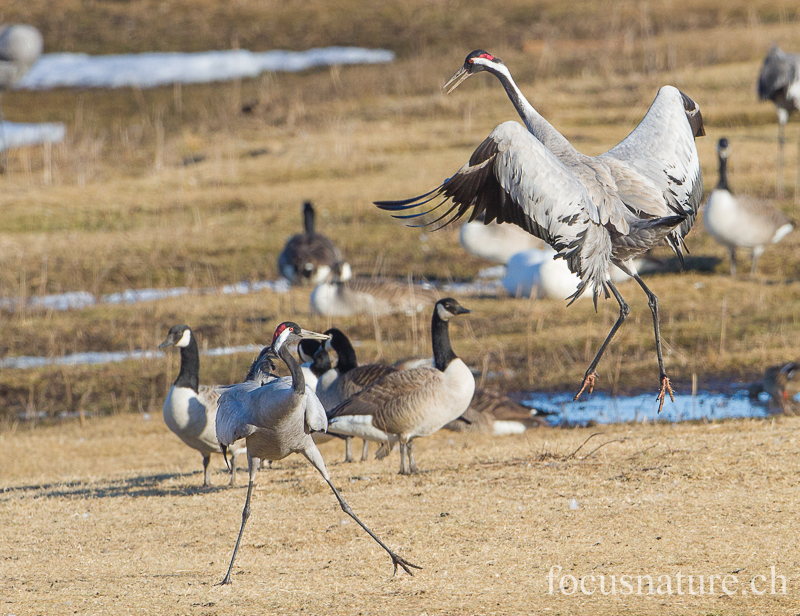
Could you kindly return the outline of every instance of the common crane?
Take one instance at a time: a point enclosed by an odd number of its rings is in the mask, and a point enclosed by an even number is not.
[[[777,46],[773,46],[765,57],[759,77],[757,88],[760,100],[771,100],[776,107],[778,122],[778,170],[776,190],[776,195],[780,200],[783,196],[783,153],[785,138],[785,127],[793,111],[800,110],[800,54],[792,54],[784,52]],[[795,199],[800,201],[800,144],[799,142],[795,192]]]
[[[598,296],[613,294],[620,307],[619,316],[587,370],[576,400],[587,387],[591,394],[597,377],[595,367],[630,310],[608,274],[612,263],[634,278],[647,295],[652,313],[660,377],[659,412],[668,392],[672,399],[672,390],[663,362],[657,297],[643,282],[633,264],[633,259],[665,240],[682,260],[685,237],[694,223],[702,193],[702,177],[694,138],[705,134],[699,106],[674,86],[662,86],[643,120],[622,142],[601,156],[591,157],[579,152],[525,100],[503,61],[480,49],[469,53],[462,68],[443,86],[450,92],[471,75],[485,70],[498,77],[528,130],[511,120],[500,125],[475,150],[467,164],[431,192],[407,200],[375,202],[380,208],[394,213],[394,218],[409,219],[430,215],[450,199],[453,204],[433,220],[424,217],[422,225],[441,223],[440,228],[460,218],[472,209],[470,221],[485,212],[485,222],[512,222],[548,243],[581,279],[572,302],[590,286],[596,306]],[[403,212],[424,206],[441,197],[440,202],[409,215]]]
[[[312,432],[324,432],[328,426],[325,411],[315,394],[306,384],[300,365],[289,351],[288,345],[304,338],[327,340],[328,336],[303,329],[294,322],[283,322],[275,330],[270,351],[287,365],[291,376],[273,379],[262,385],[256,382],[247,382],[223,388],[219,403],[216,434],[223,451],[238,440],[245,438],[248,450],[249,484],[239,532],[229,567],[222,584],[230,584],[233,565],[239,548],[245,525],[250,513],[250,503],[255,476],[262,460],[280,460],[293,453],[302,453],[321,474],[335,495],[343,511],[352,518],[390,555],[396,572],[398,565],[411,575],[411,568],[420,568],[392,552],[353,512],[332,483],[322,457],[311,436]]]

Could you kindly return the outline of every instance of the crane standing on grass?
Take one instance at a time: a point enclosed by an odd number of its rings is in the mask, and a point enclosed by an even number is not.
[[[620,306],[620,315],[587,370],[576,400],[587,387],[591,394],[597,375],[594,369],[630,310],[608,274],[612,263],[634,278],[647,294],[653,318],[660,377],[659,412],[667,393],[672,397],[672,389],[663,362],[657,297],[648,289],[637,272],[632,260],[665,240],[682,260],[685,237],[695,220],[703,191],[699,160],[694,139],[705,134],[700,109],[688,96],[671,86],[662,87],[641,123],[618,146],[595,158],[580,153],[524,98],[503,61],[480,49],[469,53],[463,66],[444,86],[450,92],[471,75],[485,70],[498,77],[528,130],[514,122],[506,122],[495,128],[471,156],[468,163],[436,189],[410,200],[375,202],[381,208],[395,213],[395,218],[410,219],[430,214],[451,199],[452,205],[436,219],[423,218],[425,224],[449,224],[471,210],[470,221],[485,212],[485,222],[512,222],[551,245],[581,280],[572,300],[591,287],[596,305],[598,295],[612,293]],[[409,215],[404,211],[423,206],[440,197],[440,202]]]
[[[778,119],[778,170],[776,194],[779,199],[783,197],[783,151],[785,139],[785,126],[792,112],[800,109],[800,54],[792,54],[784,52],[777,46],[773,46],[768,53],[764,60],[758,82],[758,95],[761,100],[771,100],[776,107]],[[800,143],[799,143],[795,193],[795,199],[800,201]]]

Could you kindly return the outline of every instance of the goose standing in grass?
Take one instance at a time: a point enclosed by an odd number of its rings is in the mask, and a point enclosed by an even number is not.
[[[180,438],[184,443],[202,454],[204,474],[203,487],[210,487],[209,464],[211,454],[223,453],[215,434],[215,419],[217,415],[219,392],[217,388],[212,386],[199,386],[199,355],[197,343],[193,332],[188,325],[175,325],[169,331],[166,339],[160,344],[159,348],[175,346],[180,349],[181,362],[178,376],[166,397],[163,407],[163,417],[168,428]],[[230,450],[232,455],[230,485],[235,485],[236,457],[245,450],[244,440],[231,443]]]
[[[498,436],[510,434],[520,434],[530,428],[548,426],[546,419],[541,415],[537,409],[527,407],[513,400],[504,394],[486,388],[476,388],[471,402],[467,410],[458,418],[445,425],[444,429],[457,432],[474,432]]]
[[[324,332],[331,337],[325,344],[324,352],[334,351],[337,355],[337,361],[335,369],[320,377],[315,391],[327,412],[384,376],[398,371],[394,366],[383,364],[373,364],[359,365],[354,347],[346,335],[340,329],[332,328]],[[345,462],[353,462],[351,436],[345,436],[346,445]],[[369,439],[363,439],[361,460],[365,462],[368,458]]]
[[[545,248],[544,242],[514,225],[510,224],[500,224],[496,222],[488,224],[484,222],[485,214],[481,214],[473,221],[464,223],[461,228],[459,238],[462,247],[469,253],[497,263],[506,264],[513,255],[525,251]]]
[[[314,206],[309,202],[305,202],[303,207],[304,223],[304,233],[292,236],[287,242],[278,259],[278,269],[281,275],[288,279],[291,284],[297,285],[307,283],[316,285],[330,277],[334,267],[345,273],[350,271],[349,264],[343,263],[342,254],[330,239],[316,232]]]
[[[778,155],[776,195],[780,200],[783,196],[783,153],[785,138],[785,126],[794,110],[800,110],[800,54],[792,54],[784,52],[777,46],[773,46],[765,57],[759,77],[757,89],[760,100],[771,100],[776,108],[778,119]],[[800,145],[799,143],[796,179],[795,198],[800,201]]]
[[[359,314],[382,315],[398,313],[412,314],[427,308],[439,298],[435,289],[421,286],[410,281],[406,283],[392,280],[363,278],[348,279],[334,276],[331,280],[322,282],[316,286],[310,297],[311,313],[327,317],[345,317]]]
[[[708,198],[704,212],[704,223],[706,228],[716,241],[729,249],[731,261],[731,274],[736,277],[736,248],[752,248],[752,259],[751,274],[755,274],[758,260],[767,245],[779,242],[794,228],[792,221],[781,210],[762,200],[740,195],[734,196],[729,187],[727,173],[727,163],[730,152],[729,141],[725,138],[720,138],[717,149],[719,163],[719,182]]]
[[[242,521],[228,571],[221,584],[231,584],[231,573],[250,511],[250,504],[255,475],[262,460],[280,460],[293,453],[302,453],[321,474],[335,495],[343,511],[361,526],[391,557],[396,572],[398,565],[411,575],[411,568],[420,568],[392,552],[353,512],[331,482],[324,461],[311,436],[312,432],[324,432],[328,426],[325,412],[315,393],[306,385],[301,366],[289,351],[288,344],[303,339],[327,340],[327,336],[305,330],[294,322],[283,322],[275,331],[270,351],[282,360],[288,367],[291,376],[274,379],[261,386],[254,382],[247,382],[224,388],[220,397],[216,433],[224,454],[227,447],[242,439],[246,439],[248,450],[249,481],[245,505],[242,514]]]
[[[444,85],[450,92],[471,75],[485,70],[498,77],[526,127],[509,120],[494,129],[461,169],[429,193],[403,201],[380,201],[375,204],[402,220],[422,217],[423,224],[446,226],[471,211],[470,221],[485,212],[485,222],[512,222],[551,245],[581,279],[573,300],[591,288],[596,306],[598,296],[613,294],[620,308],[619,316],[588,368],[576,398],[588,387],[590,394],[597,378],[596,367],[611,340],[631,311],[609,276],[612,263],[634,278],[646,293],[653,318],[660,384],[658,396],[660,412],[667,393],[672,399],[672,388],[664,367],[657,299],[637,273],[633,259],[655,246],[667,242],[681,259],[683,255],[684,238],[693,225],[703,190],[700,166],[694,138],[705,134],[699,108],[688,96],[672,86],[662,86],[643,120],[622,142],[601,156],[591,157],[579,152],[525,100],[504,63],[481,49],[469,53],[462,68]],[[436,210],[451,200],[441,216]],[[410,215],[406,211],[421,208]]]
[[[400,474],[407,475],[418,471],[413,456],[413,439],[430,435],[463,414],[468,407],[475,389],[474,377],[464,362],[455,355],[450,342],[448,323],[455,316],[471,312],[454,299],[445,297],[434,305],[431,329],[434,365],[389,373],[328,412],[329,431],[345,435],[356,436],[391,444],[399,440],[401,461]]]

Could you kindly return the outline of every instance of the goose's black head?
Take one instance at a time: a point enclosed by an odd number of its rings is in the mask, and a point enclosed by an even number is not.
[[[720,158],[726,159],[729,155],[730,151],[730,147],[727,138],[724,137],[719,139],[717,147],[717,151]]]
[[[464,64],[443,87],[449,94],[454,90],[470,76],[479,72],[487,70],[496,69],[504,64],[500,59],[481,49],[471,51],[466,58]]]
[[[302,339],[298,344],[298,355],[302,363],[306,363],[313,362],[314,356],[318,352],[322,345],[318,340],[308,339]]]
[[[187,347],[190,343],[193,335],[192,331],[188,325],[180,324],[172,327],[169,331],[166,339],[160,344],[158,348],[165,348],[173,345],[182,348]]]
[[[452,298],[445,298],[438,301],[435,306],[435,313],[442,321],[446,321],[456,315],[471,313],[471,310],[465,308]]]

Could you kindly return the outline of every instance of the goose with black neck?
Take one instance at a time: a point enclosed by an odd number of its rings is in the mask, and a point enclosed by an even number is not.
[[[381,448],[382,457],[390,452],[394,443],[400,441],[401,474],[407,475],[418,471],[413,456],[413,440],[432,434],[464,413],[470,404],[475,388],[474,378],[469,368],[452,350],[449,333],[449,322],[453,317],[471,312],[452,298],[445,298],[436,303],[433,310],[431,329],[434,365],[390,373],[328,412],[329,431],[382,441],[388,445]]]

